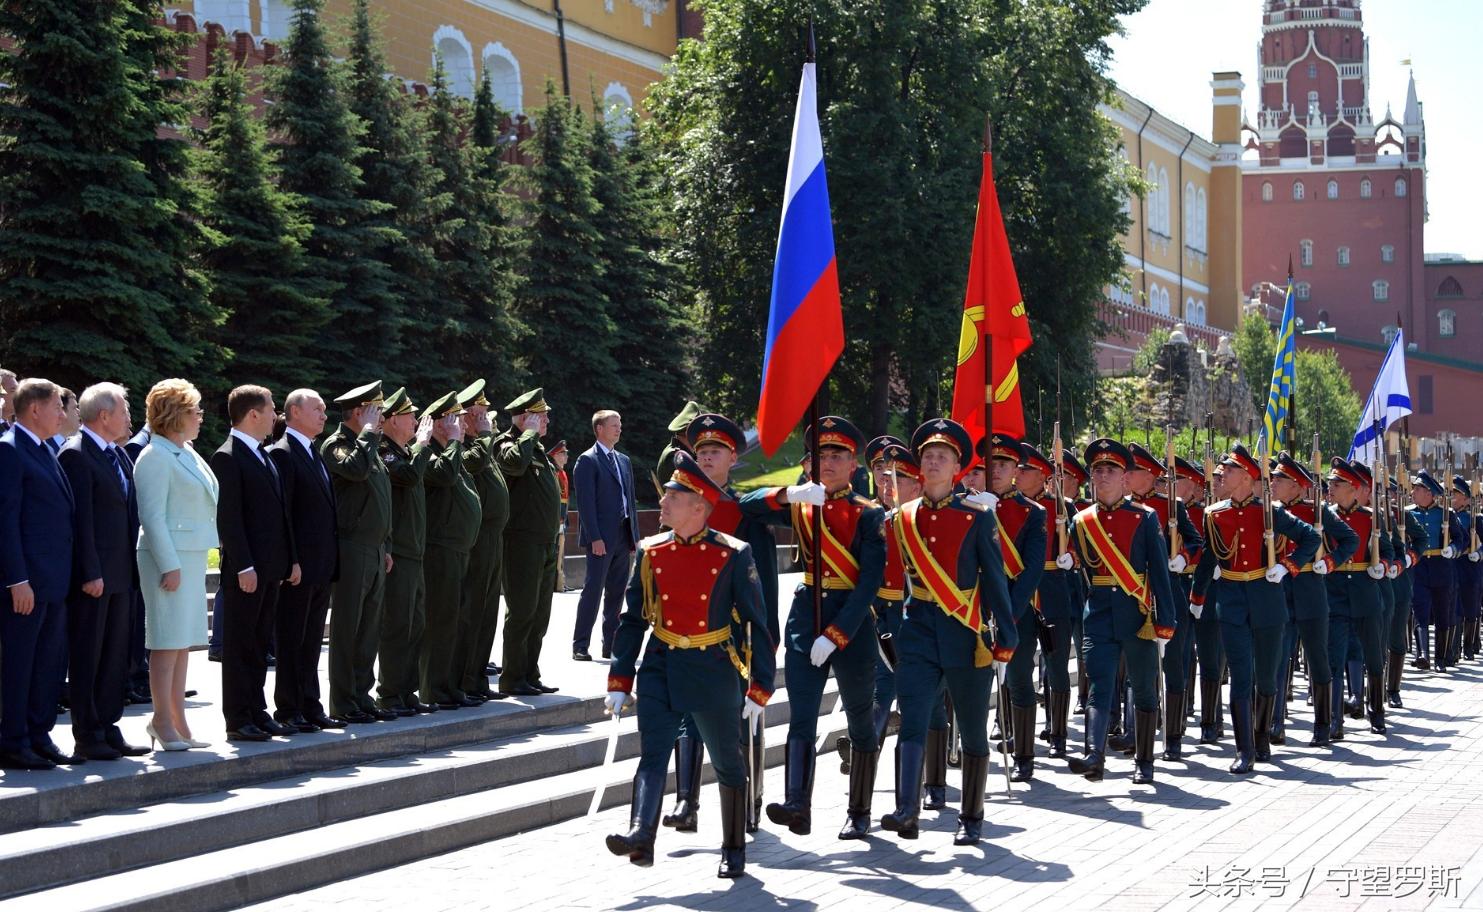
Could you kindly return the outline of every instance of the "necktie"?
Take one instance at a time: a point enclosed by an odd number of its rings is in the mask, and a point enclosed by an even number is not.
[[[626,490],[620,465],[618,461],[616,452],[609,450],[608,454],[614,473],[618,480],[620,487],[620,495],[622,503],[622,514],[624,518],[628,518]]]
[[[105,453],[114,469],[118,478],[121,489],[126,499],[128,496],[128,483],[127,478],[123,470],[116,446],[111,445],[105,448]]]

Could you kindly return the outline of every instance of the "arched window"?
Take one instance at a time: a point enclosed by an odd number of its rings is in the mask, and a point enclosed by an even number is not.
[[[523,89],[519,61],[501,42],[486,44],[482,55],[484,71],[490,79],[494,102],[504,112],[512,116],[523,113]]]
[[[1380,249],[1381,257],[1381,261],[1388,263],[1393,262],[1395,257],[1395,249],[1393,245],[1382,245]]]
[[[1124,214],[1131,216],[1133,203],[1132,197],[1130,194],[1123,202],[1122,210]],[[1119,149],[1119,154],[1125,166],[1130,162],[1125,146]]]
[[[1308,101],[1308,113],[1315,116],[1319,111],[1320,102],[1319,101],[1319,92],[1316,90],[1310,90],[1307,95]],[[1314,66],[1310,64],[1310,67]]]
[[[1172,237],[1171,230],[1170,194],[1167,169],[1159,168],[1159,216],[1161,233],[1166,237]]]
[[[1382,335],[1385,345],[1389,346],[1392,342],[1397,332],[1397,327],[1392,324],[1386,324],[1382,329]]]
[[[611,82],[604,91],[603,102],[603,115],[619,145],[623,145],[630,138],[633,126],[633,101],[628,89],[619,82]]]
[[[1301,181],[1295,181],[1292,186],[1292,198],[1297,201],[1301,201],[1305,199],[1305,184]]]
[[[1398,177],[1395,182],[1394,187],[1394,192],[1396,197],[1406,197],[1408,190],[1407,180],[1403,177]]]
[[[434,35],[435,57],[441,57],[446,74],[449,90],[456,96],[470,99],[474,96],[475,80],[472,47],[462,32],[453,26],[439,26]]]
[[[1271,202],[1273,199],[1273,187],[1270,181],[1267,181],[1262,183],[1261,194],[1261,198],[1263,202]]]
[[[1327,182],[1326,189],[1326,194],[1328,199],[1339,199],[1339,185],[1337,181],[1332,179]]]
[[[1380,302],[1388,301],[1389,297],[1389,283],[1384,280],[1376,280],[1372,283],[1373,301]]]
[[[1199,239],[1195,211],[1195,189],[1192,182],[1187,182],[1184,189],[1184,221],[1182,227],[1183,246],[1195,249],[1199,249]]]
[[[1294,284],[1294,295],[1297,300],[1306,301],[1310,299],[1311,295],[1311,285],[1307,282],[1298,282]]]
[[[1451,337],[1455,336],[1456,312],[1450,309],[1444,309],[1438,312],[1439,330],[1440,337]]]
[[[1362,198],[1372,198],[1373,186],[1370,179],[1366,178],[1360,182],[1359,195]]]
[[[262,38],[269,40],[281,41],[287,38],[290,32],[293,12],[291,0],[261,0],[260,10]]]
[[[1150,283],[1148,287],[1147,298],[1145,305],[1148,309],[1157,312],[1159,308],[1160,288],[1157,283]]]
[[[1158,188],[1158,173],[1157,168],[1151,161],[1146,168],[1145,180],[1148,186],[1146,191],[1145,204],[1145,225],[1147,230],[1155,233],[1159,231],[1157,212]]]
[[[1208,211],[1206,190],[1202,187],[1197,190],[1195,221],[1198,249],[1204,251],[1208,249]]]
[[[1300,265],[1305,266],[1313,266],[1313,242],[1307,239],[1300,241]]]
[[[1321,309],[1318,313],[1317,317],[1320,329],[1326,327],[1330,321],[1330,316],[1329,311],[1325,309]]]
[[[1160,295],[1160,312],[1167,316],[1171,314],[1171,300],[1169,290],[1166,288],[1161,290]]]
[[[194,6],[196,19],[201,26],[208,22],[219,24],[229,36],[238,31],[247,32],[251,31],[249,0],[197,0]]]
[[[1207,324],[1206,305],[1203,300],[1196,300],[1187,303],[1186,312],[1186,320],[1192,324],[1203,325]]]
[[[1459,297],[1463,297],[1463,290],[1459,281],[1455,277],[1449,276],[1443,280],[1438,289],[1437,296],[1449,298]]]
[[[1337,249],[1337,262],[1340,267],[1347,267],[1350,263],[1350,248],[1346,246],[1342,246]]]

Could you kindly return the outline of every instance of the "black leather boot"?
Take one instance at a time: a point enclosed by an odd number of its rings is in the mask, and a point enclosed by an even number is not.
[[[1109,721],[1108,712],[1089,705],[1087,712],[1087,740],[1085,756],[1080,758],[1073,757],[1068,760],[1068,766],[1071,772],[1082,775],[1090,781],[1099,781],[1103,778],[1105,762],[1105,753]]]
[[[963,757],[962,774],[962,806],[953,843],[958,846],[976,845],[980,842],[983,819],[984,795],[989,759],[987,755],[973,755],[965,752]],[[1033,707],[1029,707],[1030,724],[1033,728]]]
[[[1213,745],[1219,743],[1219,725],[1217,712],[1220,696],[1220,683],[1216,680],[1206,680],[1202,678],[1200,684],[1201,695],[1200,712],[1200,722],[1201,734],[1199,744]]]
[[[1270,725],[1275,705],[1275,695],[1264,695],[1258,694],[1255,699],[1254,709],[1253,730],[1255,747],[1254,758],[1255,762],[1269,762],[1271,758]]]
[[[879,755],[879,750],[867,753],[852,749],[850,761],[851,767],[846,824],[837,837],[841,839],[865,839],[870,829],[872,797]]]
[[[876,705],[872,711],[873,728],[876,736],[877,749],[882,750],[889,725],[891,713],[889,708]]]
[[[1330,697],[1329,701],[1331,725],[1330,730],[1330,742],[1341,742],[1345,740],[1344,723],[1344,716],[1343,683],[1341,678],[1337,678],[1330,684]]]
[[[1346,703],[1346,712],[1349,717],[1355,719],[1365,718],[1365,710],[1366,685],[1364,668],[1362,660],[1351,660],[1346,663],[1347,694],[1352,698]]]
[[[1079,669],[1078,673],[1077,694],[1077,700],[1075,708],[1076,714],[1084,714],[1087,707],[1087,700],[1089,689],[1089,678],[1083,669]]]
[[[945,798],[947,767],[947,731],[929,729],[926,737],[925,748],[925,773],[921,780],[925,794],[920,806],[925,810],[943,810],[947,804]]]
[[[666,776],[661,770],[648,774],[641,772],[636,775],[633,784],[633,797],[629,832],[625,834],[612,834],[606,837],[606,846],[615,855],[626,855],[633,864],[647,867],[653,864],[655,834],[658,826]]]
[[[753,803],[747,821],[747,831],[752,834],[758,831],[763,813],[764,785],[766,766],[766,728],[759,724],[755,731],[742,735],[751,739],[750,750],[751,769],[749,771],[750,790]]]
[[[1185,725],[1184,702],[1184,693],[1166,690],[1164,713],[1164,738],[1165,748],[1161,757],[1166,761],[1178,761],[1182,759],[1182,739]]]
[[[1389,662],[1387,670],[1386,703],[1391,708],[1403,708],[1403,704],[1400,694],[1400,686],[1405,657],[1403,653],[1391,651],[1389,655]]]
[[[721,860],[717,873],[718,878],[731,879],[741,877],[745,871],[745,835],[747,815],[747,794],[745,789],[729,788],[723,785],[719,787],[720,795],[722,830]]]
[[[1011,706],[1011,722],[1013,730],[1013,745],[1014,767],[1011,777],[1012,782],[1027,782],[1033,778],[1034,756],[1034,729],[1036,713],[1036,707],[1032,705],[1027,707]],[[967,775],[966,765],[964,775]]]
[[[704,754],[703,744],[697,736],[682,736],[676,740],[675,755],[676,801],[673,813],[663,816],[661,823],[667,827],[672,827],[681,832],[695,832],[697,827],[698,798]]]
[[[924,746],[913,742],[898,741],[896,753],[896,809],[882,817],[881,824],[883,829],[896,833],[900,839],[917,839],[919,834],[919,809],[923,778]]]
[[[847,734],[837,737],[835,745],[836,752],[840,759],[840,772],[845,775],[849,774],[851,768],[850,765],[851,759],[850,755],[852,747],[851,743]]]
[[[1329,745],[1332,725],[1332,710],[1331,683],[1312,684],[1314,720],[1314,728],[1312,740],[1308,743],[1310,747],[1319,747]]]
[[[1376,672],[1368,675],[1367,699],[1370,731],[1377,734],[1385,734],[1387,730],[1385,719],[1384,679],[1381,673]]]
[[[1070,698],[1070,691],[1051,691],[1048,719],[1051,729],[1049,757],[1063,759],[1066,755],[1066,747]]]
[[[1013,728],[1011,720],[1000,720],[1000,714],[999,706],[1003,704],[1002,700],[995,699],[996,706],[993,712],[994,724],[989,736],[990,744],[990,750],[995,753],[1003,751],[1013,754],[1015,747],[1015,741],[1016,733]],[[1007,738],[1008,742],[1003,741]]]
[[[1228,771],[1235,774],[1251,773],[1254,765],[1254,752],[1252,703],[1249,696],[1231,699],[1231,714],[1236,745],[1236,756]]]
[[[1196,717],[1197,711],[1194,698],[1198,684],[1197,679],[1197,665],[1196,661],[1191,661],[1188,666],[1184,692],[1186,696],[1185,705],[1185,715],[1187,719]]]
[[[1158,710],[1136,710],[1135,715],[1135,771],[1132,780],[1133,784],[1148,784],[1154,781],[1153,755],[1158,715]]]
[[[776,825],[785,826],[796,835],[808,835],[811,831],[811,797],[814,777],[815,755],[812,739],[789,738],[786,743],[785,766],[785,802],[768,804],[765,809],[768,817]]]

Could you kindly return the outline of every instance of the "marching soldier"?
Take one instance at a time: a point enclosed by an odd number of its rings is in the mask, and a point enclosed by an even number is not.
[[[1456,667],[1460,662],[1460,656],[1475,657],[1473,639],[1480,612],[1480,572],[1483,568],[1482,558],[1477,541],[1479,518],[1471,513],[1471,488],[1468,480],[1460,473],[1452,478],[1452,506],[1460,521],[1464,537],[1459,543],[1459,557],[1457,565],[1457,609],[1454,615],[1456,622],[1449,635],[1448,667]]]
[[[1223,500],[1205,509],[1206,549],[1196,573],[1191,598],[1191,612],[1201,614],[1217,564],[1220,568],[1220,583],[1214,601],[1231,676],[1230,702],[1237,755],[1229,770],[1236,774],[1252,772],[1254,762],[1270,760],[1270,729],[1288,609],[1282,581],[1313,561],[1320,539],[1312,527],[1275,503],[1264,503],[1257,485],[1264,468],[1240,443],[1223,459]],[[1286,556],[1280,556],[1275,536],[1284,537],[1295,545]],[[1254,710],[1252,700],[1253,687],[1257,696]]]
[[[427,407],[422,414],[435,422],[429,446],[433,453],[425,478],[429,519],[428,538],[424,567],[427,581],[427,627],[421,657],[422,696],[442,709],[456,709],[481,705],[484,701],[478,694],[463,691],[465,648],[460,646],[460,635],[470,627],[461,617],[464,607],[463,588],[467,575],[469,556],[480,532],[481,506],[474,485],[464,466],[462,417],[464,412],[457,393],[449,392]]]
[[[918,837],[925,741],[934,706],[940,703],[943,683],[952,698],[963,739],[963,800],[954,845],[973,845],[980,842],[989,751],[988,730],[989,697],[994,677],[993,661],[1009,662],[1019,641],[1005,578],[997,524],[990,509],[953,492],[953,481],[974,449],[967,431],[955,421],[937,418],[917,428],[910,441],[923,474],[922,498],[904,504],[894,513],[885,535],[897,537],[909,576],[909,592],[897,645],[897,687],[901,718],[897,750],[896,809],[882,818],[882,827],[907,840]]]
[[[888,515],[921,496],[922,485],[920,468],[906,443],[892,436],[881,436],[867,444],[867,460],[873,474],[878,500]],[[899,540],[887,534],[884,574],[875,605],[878,633],[883,639],[889,636],[894,651],[894,640],[899,634],[906,591],[906,571]],[[896,698],[895,668],[884,653],[877,658],[873,719],[878,745],[883,744],[893,702]]]
[[[1286,595],[1289,633],[1283,647],[1283,662],[1292,662],[1296,641],[1300,641],[1308,663],[1309,683],[1314,711],[1314,731],[1309,747],[1328,745],[1331,726],[1332,688],[1333,677],[1329,657],[1329,601],[1324,577],[1358,548],[1359,541],[1351,527],[1342,520],[1332,506],[1321,501],[1315,489],[1316,479],[1287,452],[1281,452],[1271,473],[1272,496],[1284,505],[1287,511],[1317,530],[1319,526],[1315,503],[1323,509],[1322,540],[1310,564],[1302,564],[1282,582]],[[1273,743],[1285,743],[1286,677],[1279,668],[1277,703],[1269,739]],[[1293,562],[1298,543],[1290,538],[1283,545],[1283,556]],[[1284,726],[1281,741],[1277,737],[1278,725]]]
[[[1361,492],[1367,491],[1371,482],[1369,471],[1362,465],[1334,457],[1328,477],[1330,496],[1340,518],[1354,530],[1358,543],[1355,551],[1328,575],[1327,583],[1330,605],[1329,659],[1334,676],[1338,678],[1346,661],[1351,633],[1358,638],[1365,667],[1374,680],[1374,698],[1371,704],[1371,728],[1378,733],[1384,733],[1384,705],[1380,695],[1379,681],[1384,669],[1380,627],[1381,605],[1378,581],[1385,577],[1386,568],[1373,512],[1360,502]],[[1344,740],[1342,692],[1336,685],[1333,698],[1331,742]]]
[[[321,444],[321,455],[333,482],[339,530],[339,576],[333,591],[329,657],[330,713],[354,724],[397,719],[396,712],[378,707],[370,695],[380,634],[386,577],[394,565],[391,552],[392,496],[388,472],[378,453],[381,438],[382,386],[379,380],[349,391],[334,400],[342,413],[342,425]]]
[[[988,464],[988,489],[994,499],[992,506],[1000,531],[999,538],[1013,615],[1017,626],[1018,641],[1023,644],[1006,666],[1006,686],[1010,700],[1010,719],[1000,721],[1015,758],[1012,781],[1030,781],[1033,777],[1036,701],[1033,679],[1037,635],[1040,628],[1038,590],[1044,574],[1047,536],[1045,508],[1015,489],[1016,476],[1024,459],[1023,443],[1010,435],[995,432],[980,442],[978,451]]]
[[[1089,582],[1084,569],[1076,569],[1070,578],[1072,605],[1071,638],[1072,648],[1076,655],[1078,667],[1077,702],[1074,712],[1079,716],[1085,716],[1090,679],[1085,670],[1083,626],[1085,610],[1089,595]],[[1071,517],[1092,504],[1083,496],[1082,491],[1090,480],[1090,474],[1074,453],[1066,452],[1063,456],[1063,486],[1061,494],[1070,501],[1074,508],[1071,512]]]
[[[671,746],[687,714],[711,755],[720,791],[723,838],[719,878],[739,878],[745,869],[746,773],[736,734],[738,710],[745,724],[757,724],[771,693],[774,675],[774,645],[767,637],[761,587],[748,544],[707,527],[708,516],[727,496],[684,451],[677,453],[660,504],[661,522],[671,530],[643,540],[637,548],[636,565],[615,639],[607,702],[611,712],[621,712],[637,679],[641,755],[634,781],[630,831],[606,837],[607,849],[641,866],[651,865]],[[635,675],[646,630],[652,631]],[[745,693],[737,684],[738,676],[747,684]]]
[[[865,438],[851,422],[835,415],[819,420],[817,442],[812,426],[805,434],[806,449],[817,452],[821,482],[753,491],[741,500],[741,515],[775,525],[792,524],[806,562],[804,582],[796,589],[784,636],[784,665],[788,683],[791,712],[786,750],[785,801],[767,805],[768,818],[802,836],[810,832],[818,711],[830,667],[834,672],[848,723],[851,746],[851,786],[846,825],[839,834],[841,839],[861,839],[867,834],[878,749],[872,719],[877,642],[871,608],[883,576],[885,556],[881,508],[853,491],[851,480]],[[822,568],[822,606],[816,622],[812,585]],[[820,508],[819,539],[815,548],[811,505]],[[816,552],[823,567],[806,564]]]
[[[1437,642],[1440,646],[1446,637],[1446,628],[1443,623],[1450,615],[1449,607],[1455,589],[1457,566],[1455,559],[1460,551],[1459,544],[1466,541],[1459,517],[1446,505],[1443,486],[1423,469],[1416,478],[1412,494],[1413,504],[1407,509],[1425,529],[1427,543],[1415,568],[1412,591],[1412,605],[1418,628],[1418,648],[1415,666],[1421,669],[1429,668],[1430,627],[1435,623],[1437,630]],[[1440,647],[1437,654],[1439,666],[1445,663]]]
[[[1044,513],[1045,543],[1042,559],[1043,572],[1038,585],[1036,614],[1038,625],[1037,636],[1044,661],[1043,672],[1048,684],[1047,717],[1050,748],[1049,757],[1065,758],[1070,690],[1068,670],[1073,616],[1080,614],[1081,606],[1074,598],[1079,589],[1073,558],[1070,552],[1069,520],[1077,511],[1073,501],[1061,496],[1060,505],[1046,484],[1054,477],[1055,467],[1038,449],[1027,443],[1022,443],[1022,456],[1016,482],[1020,492],[1039,506]],[[1032,752],[1019,746],[1020,730],[1015,731],[1017,759]],[[1021,641],[1025,642],[1025,631],[1021,628]]]
[[[1403,570],[1394,580],[1395,608],[1387,633],[1386,702],[1390,708],[1402,708],[1400,685],[1409,635],[1416,566],[1421,554],[1428,548],[1427,534],[1418,517],[1401,505],[1400,491],[1395,480],[1391,479],[1393,502],[1397,510],[1393,514],[1393,550],[1402,556]]]
[[[1182,503],[1191,525],[1203,535],[1204,524],[1205,494],[1204,476],[1202,470],[1183,457],[1176,455],[1173,470],[1176,475],[1176,496]],[[1199,622],[1191,615],[1187,615],[1187,635],[1180,637],[1184,641],[1183,666],[1185,673],[1183,711],[1178,727],[1179,736],[1183,735],[1185,720],[1195,714],[1196,670],[1196,645],[1200,629]],[[1177,579],[1182,586],[1186,610],[1193,576],[1203,551],[1203,538],[1201,547],[1192,554]],[[1179,759],[1175,756],[1164,759]]]
[[[505,698],[505,694],[489,686],[488,667],[497,630],[503,559],[503,531],[509,516],[509,494],[507,485],[493,457],[497,438],[490,415],[490,404],[486,397],[486,380],[478,379],[458,393],[458,402],[464,413],[460,430],[463,466],[479,499],[481,520],[473,547],[469,553],[468,571],[464,581],[458,638],[458,660],[463,669],[461,689],[472,698],[485,701]]]
[[[1090,680],[1085,757],[1069,759],[1070,770],[1095,782],[1103,778],[1111,705],[1118,697],[1114,683],[1120,658],[1125,658],[1135,704],[1135,785],[1153,782],[1153,749],[1158,703],[1157,681],[1159,657],[1155,639],[1167,642],[1175,634],[1176,612],[1168,571],[1168,560],[1156,514],[1124,497],[1125,475],[1134,463],[1128,448],[1106,437],[1091,442],[1083,455],[1091,472],[1095,503],[1075,514],[1073,525],[1075,553],[1091,575],[1089,598],[1084,620],[1086,667]]]
[[[431,418],[417,419],[413,402],[402,388],[386,398],[380,454],[391,482],[393,522],[391,551],[395,565],[387,576],[385,605],[379,648],[378,707],[406,716],[435,711],[438,706],[420,700],[418,662],[426,623],[423,561],[426,537],[426,506],[423,480],[432,451],[427,447],[433,430]]]
[[[1194,636],[1200,691],[1200,705],[1199,720],[1200,732],[1199,745],[1217,745],[1224,736],[1224,714],[1221,689],[1226,673],[1227,661],[1219,618],[1216,612],[1202,612],[1193,615],[1195,626]],[[1218,463],[1212,467],[1212,477],[1207,498],[1220,499],[1225,467]],[[1205,503],[1198,511],[1201,531],[1205,529],[1204,514],[1213,503]],[[1218,586],[1219,580],[1218,575],[1210,582],[1212,587]],[[1207,589],[1207,598],[1212,594]]]

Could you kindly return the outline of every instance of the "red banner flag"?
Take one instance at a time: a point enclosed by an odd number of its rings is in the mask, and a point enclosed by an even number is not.
[[[1032,340],[1025,307],[1020,291],[994,183],[991,153],[982,155],[982,174],[972,252],[962,319],[951,417],[965,427],[976,444],[986,433],[984,417],[986,398],[984,356],[987,341],[992,339],[992,414],[993,430],[1023,438],[1025,427],[1017,362],[1018,356],[1028,349]]]

